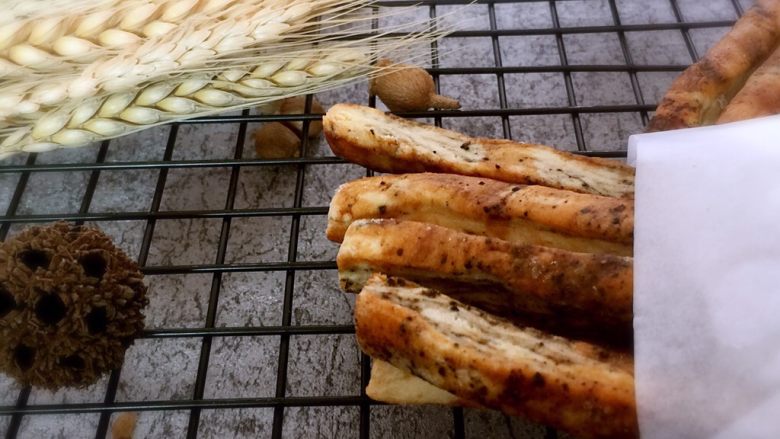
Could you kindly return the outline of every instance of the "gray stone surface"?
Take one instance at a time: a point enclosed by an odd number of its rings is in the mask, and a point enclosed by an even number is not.
[[[618,65],[625,64],[625,59],[622,51],[617,33],[585,33],[579,34],[575,33],[573,34],[564,34],[563,39],[566,50],[567,59],[569,64],[588,64],[611,65]]]
[[[552,24],[552,16],[549,4],[544,2],[520,2],[516,3],[500,3],[495,5],[495,12],[498,29],[534,29],[550,27]]]
[[[65,388],[54,391],[36,388],[32,389],[28,402],[31,404],[38,404],[59,403],[66,404],[95,403],[103,400],[108,377],[103,377],[97,382],[84,389]]]
[[[45,172],[32,174],[28,181],[28,187],[22,196],[17,212],[21,214],[61,214],[78,211],[89,176],[88,172]]]
[[[269,397],[274,395],[276,380],[279,345],[279,337],[263,336],[251,337],[222,337],[215,339],[212,345],[210,366],[207,373],[205,394],[205,398],[236,398]]]
[[[250,439],[270,437],[272,429],[273,415],[273,409],[267,408],[259,408],[257,409],[236,409],[204,410],[201,415],[198,431],[199,437],[233,439]]]
[[[701,28],[699,29],[691,29],[690,32],[691,38],[698,53],[699,57],[703,56],[721,37],[724,33],[728,31],[728,28]]]
[[[595,151],[605,151],[625,149],[626,141],[631,134],[640,133],[644,128],[638,113],[587,113],[580,116],[585,144],[588,149]]]
[[[571,76],[576,91],[575,96],[579,105],[589,106],[604,105],[629,105],[637,103],[631,87],[630,76],[624,72],[574,72]]]
[[[145,322],[148,328],[185,328],[202,327],[205,323],[209,293],[212,283],[212,276],[208,274],[171,274],[162,276],[147,276],[148,294],[150,302],[149,307],[160,311],[148,315]],[[170,291],[186,291],[189,299],[183,302],[177,295],[171,295]],[[228,290],[226,281],[222,291]]]
[[[623,24],[648,24],[667,23],[674,22],[675,18],[671,2],[667,1],[656,1],[651,4],[646,1],[628,0],[617,0],[616,3],[619,12],[619,16]]]
[[[638,64],[663,65],[663,64],[686,65],[691,62],[691,57],[686,45],[683,35],[679,31],[669,30],[662,30],[660,31],[647,31],[627,32],[626,37],[633,61]],[[657,43],[663,41],[663,45]]]
[[[8,379],[5,375],[0,375],[0,404],[5,405],[13,405],[16,401],[18,393],[21,388],[15,381]],[[1,421],[0,420],[0,425],[3,425]],[[0,430],[1,433],[4,430]]]
[[[500,46],[500,51],[503,65],[508,67],[517,66],[547,66],[560,65],[560,56],[558,52],[555,37],[551,35],[530,35],[526,36],[502,36],[498,38]]]
[[[200,349],[200,340],[193,338],[173,338],[169,339],[139,339],[127,351],[124,364],[122,369],[116,397],[117,401],[148,401],[164,399],[186,399],[192,396],[197,368]]]
[[[327,324],[351,324],[353,320],[354,300],[354,295],[339,294],[338,281],[338,274],[336,270],[318,270],[314,271],[296,271],[294,290],[292,324],[296,325]]]
[[[214,318],[216,327],[280,326],[286,288],[292,291],[291,325],[350,325],[355,298],[339,292],[336,270],[301,270],[290,276],[294,283],[289,289],[285,271],[226,273],[216,279],[212,273],[149,275],[148,328],[204,328],[212,286],[221,287]],[[216,167],[191,169],[107,170],[100,173],[89,212],[147,212],[160,176],[166,175],[160,206],[161,211],[223,210],[228,205],[227,188],[233,169]],[[118,401],[184,400],[192,397],[202,344],[198,337],[140,339],[128,350],[116,397]],[[103,228],[132,258],[140,257],[144,234],[153,231],[146,266],[215,264],[223,223],[221,218],[204,219],[116,220],[87,223]],[[289,396],[355,396],[360,394],[360,354],[352,334],[290,336],[285,394]],[[325,207],[339,184],[365,175],[365,169],[351,164],[293,166],[246,166],[239,168],[234,208],[251,210],[292,207],[299,173],[303,172],[302,207]],[[213,337],[204,393],[205,398],[267,397],[276,395],[280,336]],[[510,116],[508,133],[500,116],[440,118],[442,126],[477,136],[501,137],[510,134],[513,139],[552,145],[567,150],[578,149],[572,115],[554,114]],[[289,238],[293,223],[290,216],[231,218],[224,263],[283,263],[289,259]],[[261,123],[236,124],[183,124],[177,127],[173,160],[229,159],[237,155],[255,158],[251,135]],[[32,173],[19,205],[18,214],[74,214],[80,207],[91,171]],[[370,411],[371,437],[426,438],[452,437],[454,416],[450,408],[373,406]],[[360,407],[285,407],[282,431],[285,438],[357,438]],[[564,73],[503,74],[508,108],[555,108],[569,105]],[[272,431],[273,408],[203,410],[198,426],[200,438],[267,438]],[[638,103],[627,72],[573,72],[570,77],[577,105],[630,105]],[[686,65],[692,60],[680,30],[625,32],[632,62],[643,65]],[[599,151],[624,149],[628,136],[644,128],[639,112],[591,113],[578,114],[586,148]],[[562,48],[569,64],[623,65],[626,61],[618,35],[609,32],[563,33]],[[440,92],[460,99],[464,111],[501,108],[497,75],[481,72],[474,74],[440,75]],[[562,61],[555,35],[498,36],[502,66],[557,66]],[[95,414],[23,416],[18,438],[93,438],[99,415]],[[543,438],[545,429],[492,411],[464,410],[464,427],[468,438]],[[110,142],[106,162],[161,161],[173,127],[161,126]],[[483,36],[448,38],[439,44],[441,67],[494,67],[494,39]],[[495,19],[498,29],[549,28],[553,23],[549,1],[494,4]],[[297,261],[332,261],[339,247],[324,238],[325,215],[301,215],[296,254]],[[569,0],[554,3],[562,27],[614,25],[609,0]],[[189,411],[140,412],[136,438],[182,437],[188,425]],[[615,0],[622,24],[675,23],[669,1]],[[435,12],[463,31],[490,29],[489,7],[484,3],[466,6],[438,6]],[[32,391],[29,404],[102,402],[107,382],[106,378],[84,390]],[[732,20],[737,16],[731,1],[678,0],[686,21]],[[636,75],[644,103],[655,104],[678,73],[672,72],[640,72]],[[37,163],[91,163],[97,158],[98,145],[38,155]],[[325,108],[338,102],[368,103],[365,81],[317,95]],[[689,30],[699,56],[728,30],[722,27]],[[400,25],[430,15],[429,7],[411,7],[401,14],[380,18],[382,26]],[[20,174],[0,173],[0,211],[7,209]],[[4,376],[0,376],[0,405],[14,405],[20,387]],[[333,155],[322,137],[309,141],[304,152],[309,158]],[[18,155],[0,164],[23,164],[27,155]],[[10,418],[0,416],[0,436],[5,434]],[[431,64],[427,52],[418,59],[421,66]],[[25,225],[15,223],[10,229],[13,234]],[[246,139],[238,143],[243,128]]]
[[[320,439],[358,437],[359,411],[357,407],[293,407],[285,410],[285,416],[281,435],[286,438],[305,439],[313,438]]]
[[[574,128],[571,115],[565,114],[554,114],[552,115],[539,115],[513,116],[509,117],[512,129],[513,138],[531,143],[537,143],[549,145],[554,145],[560,149],[572,151],[577,149],[577,145]]]
[[[239,272],[223,274],[222,285],[216,319],[217,326],[277,326],[282,324],[282,314],[285,276],[284,272]],[[211,287],[211,277],[210,275],[207,289]],[[203,297],[208,298],[208,290]]]
[[[707,21],[730,20],[735,20],[737,16],[736,12],[730,0],[711,0],[704,2],[696,0],[678,0],[683,15],[683,19],[687,21]]]
[[[287,375],[287,386],[286,393],[290,396],[356,396],[360,394],[360,351],[354,341],[354,336],[342,334],[336,335],[297,335],[290,338],[290,354]]]
[[[17,437],[19,439],[36,439],[43,438],[62,439],[83,438],[92,437],[97,427],[99,419],[99,414],[77,414],[73,415],[53,415],[27,416],[22,418]]]
[[[573,0],[556,3],[560,24],[565,27],[586,26],[605,26],[612,25],[613,21],[609,6],[608,0]]]
[[[466,409],[464,415],[464,425],[466,436],[471,438],[512,439],[516,438],[533,439],[541,439],[545,437],[545,428],[528,422],[522,419],[504,415],[496,411],[473,409]]]
[[[453,437],[453,415],[451,409],[443,407],[429,406],[412,406],[408,407],[398,406],[380,406],[372,408],[370,419],[371,425],[370,438],[406,438],[413,439],[442,438]]]

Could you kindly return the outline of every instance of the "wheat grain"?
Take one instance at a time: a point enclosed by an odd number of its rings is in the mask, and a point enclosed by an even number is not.
[[[267,59],[269,50],[286,52],[332,40],[353,38],[365,32],[364,27],[328,34],[327,30],[358,22],[351,14],[369,4],[371,0],[118,0],[110,3],[112,14],[100,9],[83,16],[82,10],[65,17],[44,17],[12,22],[0,27],[0,75],[4,80],[0,94],[16,94],[22,96],[16,106],[0,107],[0,121],[8,121],[58,105],[68,100],[132,90],[145,83],[161,81],[172,75],[212,67],[217,62],[226,67],[239,63],[259,65]],[[303,75],[285,72],[293,80],[303,81]],[[324,75],[328,72],[314,70],[317,75]]]
[[[99,0],[93,3],[83,0],[47,0],[61,16],[36,15],[35,10],[9,6],[14,20],[0,17],[0,158],[21,151],[37,151],[76,146],[133,132],[162,123],[250,107],[277,99],[329,89],[379,71],[372,65],[379,57],[408,54],[410,48],[426,45],[448,31],[432,31],[439,22],[407,23],[378,31],[370,29],[371,20],[378,18],[363,6],[374,0]],[[68,4],[74,5],[73,9],[62,9]]]
[[[306,63],[294,55],[286,63],[280,58],[266,65],[251,69],[194,73],[147,85],[137,91],[117,93],[70,102],[22,123],[0,130],[0,158],[22,151],[38,152],[67,147],[74,147],[127,134],[168,122],[255,106],[284,97],[317,92],[338,86],[368,74],[376,57],[402,44],[396,40],[362,48],[342,48],[307,52]]]

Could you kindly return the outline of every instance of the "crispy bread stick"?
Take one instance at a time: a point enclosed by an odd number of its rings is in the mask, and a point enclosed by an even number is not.
[[[374,400],[388,403],[409,405],[422,404],[429,404],[453,406],[475,406],[475,405],[439,388],[404,370],[399,369],[387,362],[372,358],[371,377],[366,389],[366,394]]]
[[[780,46],[748,79],[744,86],[730,102],[718,119],[717,123],[725,123],[772,115],[780,113]]]
[[[581,438],[635,438],[638,434],[634,393],[633,362],[631,358],[588,344],[550,335],[530,328],[519,328],[503,320],[458,302],[443,294],[402,280],[375,274],[358,296],[355,307],[356,336],[361,349],[373,358],[386,361],[398,368],[413,374],[461,399],[558,428]]]
[[[348,292],[360,292],[371,273],[378,272],[409,278],[417,282],[434,281],[436,286],[443,280],[449,288],[457,289],[468,288],[489,292],[496,296],[494,300],[510,312],[514,311],[552,315],[563,319],[583,317],[592,325],[609,327],[630,324],[633,316],[632,304],[633,273],[632,258],[571,252],[547,247],[518,244],[487,237],[466,234],[435,225],[406,221],[384,220],[360,220],[353,223],[348,230],[337,257],[341,287]]]
[[[548,146],[493,139],[475,138],[433,126],[410,121],[372,108],[351,104],[337,104],[330,108],[323,119],[324,133],[334,153],[348,160],[381,172],[402,173],[430,171],[484,177],[517,184],[533,184],[585,193],[633,199],[634,183],[634,168],[613,160],[585,157],[557,150]]]
[[[648,126],[647,131],[660,131],[691,127],[715,123],[724,108],[743,86],[752,72],[762,64],[777,47],[780,42],[780,0],[759,0],[735,24],[733,28],[698,61],[687,69],[675,80],[658,106],[655,115]]]
[[[605,253],[627,256],[632,255],[634,201],[534,186],[515,185],[490,179],[447,174],[421,173],[364,178],[344,184],[337,191],[331,202],[328,217],[327,237],[332,241],[341,242],[348,226],[355,220],[373,218],[392,218],[430,223],[469,233],[488,236],[516,242],[554,247],[578,252]]]

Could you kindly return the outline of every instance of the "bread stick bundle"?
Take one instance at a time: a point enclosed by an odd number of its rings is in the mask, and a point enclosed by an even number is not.
[[[490,179],[438,173],[421,173],[417,174],[389,175],[359,179],[342,185],[332,199],[328,216],[327,238],[341,243],[350,224],[358,219],[389,218],[430,223],[467,233],[492,237],[514,242],[548,246],[582,253],[605,253],[626,256],[632,255],[634,206],[632,200],[585,194],[541,186],[512,184]]]
[[[732,122],[773,115],[780,114],[780,87],[778,87],[778,79],[780,79],[780,47],[778,47],[766,61],[748,78],[745,84],[724,109],[717,120],[717,124]]]
[[[348,160],[379,172],[396,173],[437,172],[482,177],[517,184],[537,185],[589,194],[632,199],[634,190],[634,168],[617,161],[583,156],[561,151],[549,146],[517,142],[511,140],[476,138],[452,131],[404,119],[372,108],[351,104],[337,104],[329,109],[323,119],[323,131],[334,153]]]
[[[477,138],[401,119],[370,108],[341,104],[331,107],[323,121],[325,135],[336,154],[376,171],[398,173],[356,180],[342,185],[333,197],[328,214],[327,238],[341,244],[337,259],[341,289],[358,295],[355,311],[356,333],[361,349],[373,359],[371,380],[366,390],[371,399],[398,404],[435,404],[490,408],[547,424],[580,437],[633,438],[637,433],[630,348],[633,294],[633,168],[615,161],[583,157],[541,145]]]
[[[547,334],[532,328],[519,327],[455,300],[438,291],[421,287],[413,283],[375,274],[367,282],[357,299],[355,307],[356,335],[361,348],[375,360],[368,395],[377,399],[403,403],[432,403],[492,408],[553,426],[581,438],[638,438],[633,379],[633,362],[630,357],[600,347]]]
[[[735,24],[732,29],[699,60],[684,71],[673,83],[657,107],[655,115],[648,125],[647,131],[660,131],[692,127],[745,119],[764,114],[771,110],[773,115],[780,110],[775,102],[770,99],[778,94],[774,92],[776,82],[778,58],[772,55],[780,45],[780,0],[758,0]],[[767,66],[762,68],[766,61]]]
[[[403,119],[368,107],[340,103],[329,110],[323,120],[324,134],[336,155],[376,171],[394,174],[356,180],[339,187],[328,212],[327,238],[342,244],[337,259],[341,289],[358,295],[355,308],[356,335],[361,349],[374,359],[367,394],[376,400],[399,404],[436,404],[488,408],[540,422],[582,438],[638,438],[631,353],[633,289],[634,168],[616,161],[580,156],[537,144],[475,137]],[[681,74],[663,98],[647,130],[656,131],[727,122],[780,113],[774,82],[780,70],[780,0],[759,0],[704,57]]]
[[[460,300],[478,306],[491,313],[527,323],[535,321],[545,328],[558,327],[566,333],[581,333],[584,339],[600,333],[605,340],[628,342],[631,334],[633,273],[632,258],[605,254],[576,253],[548,247],[514,243],[498,239],[464,233],[436,225],[409,221],[383,220],[357,220],[348,229],[337,257],[341,288],[348,292],[359,293],[374,272],[406,278],[427,286],[441,288]]]

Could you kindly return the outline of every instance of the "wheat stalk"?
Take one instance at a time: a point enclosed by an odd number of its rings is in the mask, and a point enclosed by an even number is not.
[[[18,152],[38,152],[67,147],[74,147],[131,133],[164,123],[255,106],[284,97],[323,91],[371,74],[380,73],[386,69],[378,69],[373,65],[377,58],[406,47],[409,41],[394,39],[356,47],[351,43],[325,49],[314,49],[270,57],[258,66],[237,65],[235,69],[203,71],[179,75],[175,78],[148,84],[136,90],[71,101],[45,113],[31,113],[27,119],[19,119],[16,124],[0,129],[0,159]],[[418,38],[414,34],[409,39]]]
[[[149,41],[152,46],[160,44],[157,37],[170,37],[173,32],[182,30],[199,35],[176,34],[166,41],[179,42],[185,47],[205,34],[204,41],[196,41],[200,49],[212,49],[223,52],[268,40],[286,33],[296,36],[294,26],[314,16],[341,10],[353,10],[367,4],[365,0],[107,0],[96,1],[71,0],[48,0],[57,4],[73,4],[64,14],[60,12],[51,13],[48,8],[30,17],[30,11],[18,15],[16,20],[0,19],[0,59],[4,60],[2,74],[11,77],[34,71],[60,70],[65,67],[92,62],[99,56],[112,51],[122,51],[130,54]],[[11,17],[18,7],[11,2]],[[178,41],[182,36],[189,41]],[[62,6],[53,8],[58,11]]]
[[[11,106],[0,107],[0,121],[59,104],[68,99],[95,96],[104,91],[112,93],[130,90],[142,83],[160,80],[169,74],[207,66],[217,61],[227,64],[256,55],[247,49],[265,50],[276,45],[304,44],[323,40],[323,33],[309,31],[313,22],[324,22],[324,26],[335,26],[345,21],[344,14],[367,5],[368,0],[154,0],[115,0],[109,6],[84,15],[82,11],[65,17],[46,16],[9,23],[0,28],[0,77],[5,79],[0,102],[14,102]],[[331,16],[330,21],[320,20],[326,14]]]
[[[268,50],[294,50],[298,47],[339,39],[352,38],[367,31],[359,27],[337,32],[327,32],[347,24],[356,24],[361,21],[351,14],[362,9],[373,0],[130,0],[116,1],[111,16],[100,10],[84,17],[44,17],[6,25],[0,32],[0,76],[5,78],[0,95],[0,102],[14,103],[0,108],[0,122],[48,107],[53,107],[69,99],[95,96],[103,92],[115,93],[132,89],[145,82],[159,81],[172,74],[212,67],[217,62],[224,66],[257,58],[254,62],[262,61]],[[159,29],[147,36],[144,32],[150,28]]]
[[[365,7],[371,0],[96,0],[39,0],[35,3],[49,3],[54,14],[36,14],[35,8],[9,7],[14,19],[0,18],[0,158],[19,151],[38,151],[80,145],[121,135],[166,122],[245,108],[285,97],[329,89],[378,71],[373,65],[377,58],[409,53],[409,48],[426,45],[445,33],[439,22],[409,23],[372,32],[369,24],[378,17]],[[66,56],[56,52],[70,38],[84,38],[83,52]],[[41,63],[17,63],[24,56],[9,57],[30,48],[43,52]],[[168,33],[156,34],[142,30],[164,24]],[[120,46],[103,43],[114,35],[126,42]],[[135,36],[124,38],[120,32],[129,32]],[[0,7],[9,0],[0,0]]]

